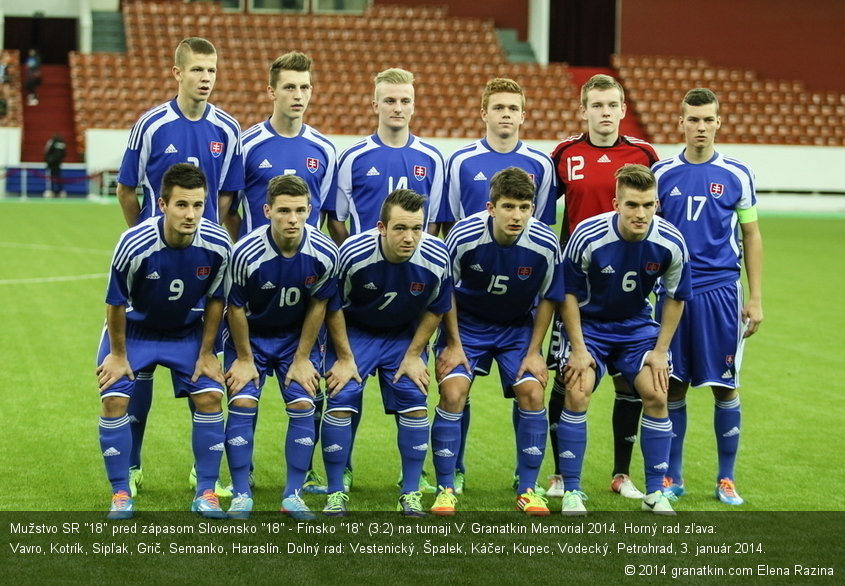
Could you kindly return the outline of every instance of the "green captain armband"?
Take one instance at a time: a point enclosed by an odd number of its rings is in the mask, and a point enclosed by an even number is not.
[[[758,216],[756,205],[746,209],[738,209],[737,211],[739,222],[740,224],[747,223],[757,221]]]

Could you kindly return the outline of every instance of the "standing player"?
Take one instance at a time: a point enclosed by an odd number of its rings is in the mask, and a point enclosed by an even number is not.
[[[223,451],[224,427],[221,403],[223,376],[213,347],[223,313],[223,279],[230,253],[229,237],[221,226],[203,217],[208,185],[203,174],[195,165],[179,163],[167,170],[162,180],[162,194],[158,201],[160,215],[148,219],[123,233],[115,249],[106,298],[107,324],[99,349],[97,373],[102,405],[99,427],[100,444],[113,494],[109,518],[122,519],[134,516],[134,503],[129,491],[129,466],[132,441],[127,411],[139,373],[160,364],[172,369],[175,396],[189,396],[194,406],[192,443],[197,473],[197,488],[192,510],[212,519],[225,517],[213,489],[217,480]]]
[[[495,78],[486,84],[481,101],[481,116],[486,124],[486,137],[460,149],[451,156],[447,165],[446,191],[439,219],[445,236],[455,221],[487,209],[490,192],[490,179],[497,172],[512,165],[527,172],[535,184],[534,216],[549,225],[555,224],[557,189],[553,163],[546,154],[528,146],[519,139],[519,130],[525,118],[525,96],[519,84],[511,79]],[[471,415],[470,404],[467,400],[463,409],[461,441],[457,454],[455,477],[455,494],[462,494],[465,481],[466,466],[463,460]],[[514,426],[519,423],[519,407],[514,402]],[[479,372],[487,373],[487,365],[478,364]]]
[[[264,208],[266,202],[268,181],[280,174],[299,176],[306,181],[311,195],[311,212],[306,222],[318,228],[324,216],[324,204],[329,204],[333,209],[336,190],[336,169],[337,159],[335,147],[329,140],[302,120],[312,97],[311,57],[293,50],[275,59],[270,68],[267,92],[273,103],[273,112],[270,118],[247,129],[242,136],[244,157],[245,187],[240,195],[243,208],[243,223],[239,234],[243,235],[267,223]],[[303,488],[307,492],[325,492],[323,481],[310,469]],[[318,437],[324,396],[321,390],[314,398],[314,418],[315,432]]]
[[[528,146],[519,139],[519,130],[525,118],[525,95],[519,84],[511,79],[495,78],[486,84],[481,100],[481,116],[486,125],[486,137],[458,150],[451,156],[447,165],[446,195],[443,199],[440,220],[446,233],[455,221],[485,210],[490,195],[490,180],[496,172],[511,166],[523,169],[535,183],[534,216],[549,225],[555,224],[556,179],[552,162],[548,155]]]
[[[366,377],[378,373],[385,412],[396,416],[403,480],[397,509],[407,516],[423,516],[419,482],[428,447],[427,391],[428,387],[427,346],[442,317],[451,307],[452,288],[448,252],[443,242],[425,232],[425,197],[410,190],[400,189],[391,193],[383,203],[377,227],[351,237],[341,246],[338,273],[339,299],[343,311],[329,317],[345,319],[348,343],[364,381],[340,388],[328,377],[330,391],[322,429],[322,443],[329,495],[324,514],[345,515],[349,496],[344,491],[343,476],[352,439],[351,416],[360,409]],[[339,342],[333,337],[327,354],[330,364]]]
[[[216,80],[217,70],[217,54],[214,46],[205,39],[190,36],[177,45],[172,73],[178,84],[178,92],[175,98],[149,110],[133,126],[118,176],[117,194],[127,226],[131,227],[152,216],[160,214],[157,203],[165,171],[175,163],[186,162],[198,166],[207,178],[209,195],[203,216],[214,222],[222,221],[230,206],[234,192],[243,188],[243,163],[240,144],[240,127],[234,118],[208,102]],[[130,460],[132,470],[132,495],[136,493],[143,480],[140,455],[146,423],[152,400],[153,374],[152,370],[140,372],[129,409],[134,448]],[[138,200],[136,189],[139,184],[143,190],[142,204]],[[230,227],[230,235],[234,238],[238,233]],[[192,470],[190,483],[196,482]]]
[[[560,247],[553,230],[532,216],[536,184],[523,169],[509,167],[491,176],[488,209],[457,222],[446,239],[452,265],[456,303],[444,319],[444,327],[438,346],[437,375],[441,397],[432,426],[431,441],[440,492],[431,511],[439,515],[455,514],[455,460],[462,438],[461,420],[474,375],[474,367],[480,361],[498,363],[503,393],[518,402],[517,459],[518,486],[516,508],[530,515],[549,515],[545,500],[535,493],[534,488],[545,450],[548,423],[543,402],[547,370],[541,347],[556,305],[564,299]]]
[[[672,346],[675,367],[669,389],[669,413],[675,432],[666,480],[667,491],[679,496],[684,494],[682,453],[687,421],[685,397],[688,387],[710,386],[715,400],[714,426],[718,455],[717,496],[724,504],[739,505],[743,503],[734,486],[734,469],[741,427],[740,403],[738,394],[740,366],[744,339],[757,331],[762,320],[762,240],[758,226],[754,175],[749,166],[715,152],[715,135],[721,124],[719,102],[715,94],[707,88],[697,88],[689,91],[683,99],[679,124],[685,135],[686,145],[683,153],[654,165],[662,214],[683,233],[689,246],[694,294],[687,307]],[[740,280],[741,262],[744,257],[750,297],[744,303]],[[658,311],[665,299],[661,294]]]
[[[325,317],[327,300],[336,294],[337,249],[331,239],[306,222],[311,212],[309,188],[301,177],[282,174],[269,181],[264,211],[270,226],[258,228],[239,241],[234,249],[227,277],[229,337],[225,345],[226,382],[229,388],[229,416],[226,427],[226,447],[235,496],[229,510],[229,517],[247,518],[254,505],[248,477],[254,444],[254,421],[262,388],[268,374],[276,374],[290,419],[285,443],[286,480],[281,509],[298,519],[314,519],[298,493],[309,469],[315,443],[314,415],[316,397],[319,393],[322,364],[317,337]]]
[[[659,158],[650,143],[628,136],[620,135],[619,126],[626,113],[623,87],[610,76],[599,74],[592,77],[582,86],[580,112],[587,125],[587,132],[576,135],[561,142],[551,154],[557,170],[559,190],[565,197],[565,211],[561,229],[561,244],[565,245],[578,223],[597,214],[611,211],[616,185],[615,172],[626,164],[641,164],[649,167]],[[629,476],[632,453],[638,432],[642,404],[621,376],[613,378],[616,395],[613,411],[614,461],[611,490],[627,498],[640,499],[642,495]],[[559,373],[555,378],[549,404],[550,433],[552,446],[557,444],[556,427],[563,405],[563,380]],[[562,478],[556,462],[556,469],[547,494],[551,496],[563,496]],[[557,335],[559,328],[555,326],[549,356],[553,356],[559,351],[560,341]]]
[[[330,229],[335,242],[342,243],[348,235],[372,229],[378,221],[381,206],[388,194],[397,189],[410,189],[426,196],[425,219],[429,232],[436,235],[439,230],[436,219],[440,208],[444,181],[444,159],[437,149],[410,133],[409,125],[414,112],[414,74],[402,69],[394,68],[380,72],[375,78],[373,110],[378,116],[378,128],[376,133],[349,147],[340,156],[338,167],[338,185],[335,215],[330,221]],[[345,223],[348,218],[350,225],[348,230]]]
[[[336,150],[330,141],[302,120],[312,97],[311,58],[302,52],[292,51],[275,59],[271,65],[267,93],[273,104],[273,112],[270,118],[247,129],[242,136],[246,185],[242,194],[244,209],[241,236],[268,222],[264,210],[268,182],[278,174],[296,175],[306,180],[311,194],[311,212],[307,220],[309,224],[316,227],[320,225],[323,206],[330,197],[332,205],[336,194]]]
[[[666,395],[671,364],[669,345],[691,291],[688,255],[683,239],[676,228],[661,218],[654,216],[657,206],[657,193],[654,175],[643,165],[627,165],[617,171],[617,189],[613,204],[616,210],[581,222],[571,237],[564,252],[566,295],[562,310],[564,327],[560,369],[565,381],[565,403],[558,426],[558,451],[565,490],[562,508],[563,515],[584,515],[586,495],[581,491],[581,473],[587,440],[586,414],[592,394],[605,372],[611,368],[621,373],[643,400],[641,449],[643,453],[647,491],[641,509],[667,515],[675,514],[663,489],[663,474],[667,466],[673,427],[668,417]],[[659,279],[667,294],[661,324],[654,322],[648,296]]]

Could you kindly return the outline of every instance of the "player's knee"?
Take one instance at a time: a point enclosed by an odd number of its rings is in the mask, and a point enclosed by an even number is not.
[[[102,406],[101,413],[103,417],[113,418],[120,417],[126,414],[130,398],[117,396],[109,396],[102,399]]]
[[[313,404],[307,401],[299,400],[294,402],[287,404],[287,408],[289,409],[301,411],[310,410],[313,406]]]
[[[408,412],[402,413],[402,415],[413,418],[422,418],[427,416],[427,410],[423,409],[418,409]]]
[[[711,389],[715,400],[722,402],[731,401],[738,396],[738,390],[726,387],[713,386]]]
[[[233,407],[252,408],[257,407],[258,403],[256,399],[249,397],[237,397],[229,402],[229,407]]]
[[[352,417],[355,412],[348,410],[331,409],[326,411],[325,415],[330,415],[333,417],[340,419],[347,419]]]
[[[544,389],[537,381],[526,381],[520,384],[515,385],[514,389],[517,401],[520,409],[534,411],[538,411],[544,409]]]
[[[443,381],[440,386],[440,394],[439,407],[444,410],[453,413],[458,413],[463,411],[469,392],[469,381],[464,377],[460,376],[458,377],[451,377]]]
[[[570,411],[579,412],[586,411],[589,405],[592,392],[573,388],[567,388],[565,393],[564,404],[564,408]]]
[[[222,397],[221,393],[213,391],[203,391],[203,392],[192,394],[191,399],[197,412],[206,413],[213,413],[222,410]]]

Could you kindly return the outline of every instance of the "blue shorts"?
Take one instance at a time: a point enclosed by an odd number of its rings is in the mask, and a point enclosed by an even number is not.
[[[652,319],[639,316],[617,321],[606,321],[592,320],[582,315],[581,322],[582,331],[588,351],[596,363],[596,379],[594,389],[598,387],[601,379],[607,372],[620,373],[634,390],[634,380],[643,367],[646,354],[654,349],[660,328],[659,324]],[[571,344],[564,329],[562,333],[563,346],[558,356],[561,373],[571,351]],[[670,373],[672,368],[671,353],[670,355]]]
[[[394,384],[393,378],[400,365],[415,332],[416,327],[392,332],[381,332],[362,330],[347,323],[347,335],[358,370],[363,380],[360,384],[353,380],[333,397],[328,397],[326,412],[337,410],[349,410],[357,412],[360,410],[361,396],[368,377],[378,373],[381,392],[385,413],[403,413],[427,409],[427,397],[407,376],[403,376]],[[327,347],[326,364],[329,369],[336,359],[336,354],[331,343]],[[427,363],[428,351],[422,353],[421,358]]]
[[[281,331],[268,335],[250,334],[250,342],[256,368],[259,374],[259,388],[251,380],[235,395],[229,396],[229,403],[238,398],[252,398],[259,401],[267,376],[276,376],[283,399],[287,405],[301,400],[314,404],[314,400],[299,383],[293,382],[285,388],[284,382],[298,346],[301,332],[297,331]],[[224,338],[224,370],[228,370],[237,356],[234,344],[227,332]],[[323,357],[318,342],[312,350],[310,357],[311,361],[318,373],[323,374]]]
[[[499,324],[483,320],[465,313],[459,314],[458,321],[459,333],[465,354],[473,372],[469,374],[462,365],[456,366],[443,380],[452,376],[463,376],[471,380],[476,376],[488,375],[494,359],[498,365],[503,393],[506,398],[515,398],[513,386],[527,380],[537,380],[532,374],[526,374],[517,380],[516,375],[523,360],[533,332],[533,318],[529,316],[517,323]],[[445,346],[445,336],[440,335],[435,348],[438,354]]]
[[[671,376],[682,382],[690,383],[692,387],[709,386],[719,386],[734,389],[739,387],[739,373],[743,351],[742,296],[741,284],[737,281],[726,286],[696,294],[685,303],[683,314],[670,346],[673,356],[674,369]],[[664,299],[661,295],[657,305],[657,315],[661,315]]]
[[[128,321],[126,325],[126,341],[127,357],[137,380],[139,371],[152,371],[157,364],[170,369],[175,397],[183,397],[203,392],[224,392],[221,384],[203,375],[195,382],[191,382],[202,340],[202,323],[186,334],[178,337],[168,336],[156,331],[140,327]],[[100,394],[102,398],[110,396],[131,397],[136,383],[124,376]],[[101,364],[105,357],[110,351],[110,343],[107,330],[104,329],[98,351],[97,364]]]

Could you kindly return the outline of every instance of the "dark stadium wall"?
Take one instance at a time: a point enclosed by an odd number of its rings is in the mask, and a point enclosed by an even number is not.
[[[528,26],[529,0],[486,0],[482,2],[469,2],[465,0],[438,0],[434,2],[427,2],[423,0],[374,0],[374,4],[406,5],[417,6],[434,3],[448,6],[449,16],[484,18],[494,18],[495,28],[508,28],[517,30],[518,39],[524,42],[527,38]]]
[[[792,0],[712,0],[696,3],[673,0],[621,0],[621,23],[620,48],[622,53],[670,56],[702,56],[715,65],[753,68],[762,78],[804,81],[810,90],[845,92],[845,77],[840,73],[845,61],[845,45],[842,34],[845,23],[845,0],[814,0],[810,2],[796,2]]]

